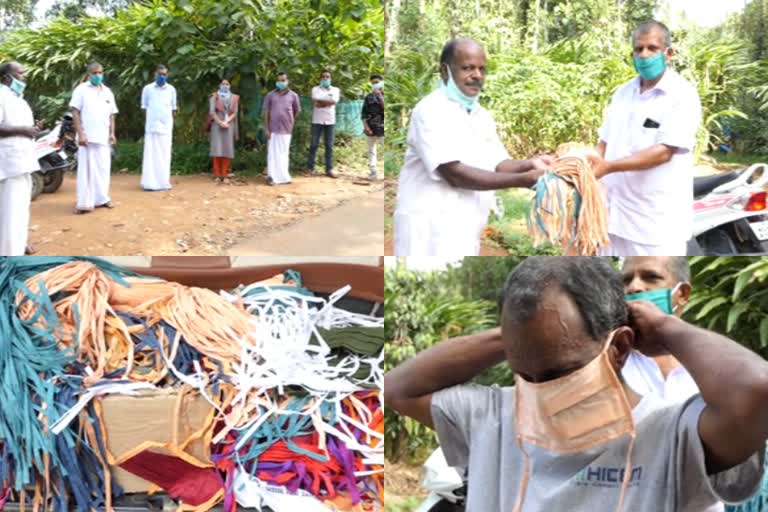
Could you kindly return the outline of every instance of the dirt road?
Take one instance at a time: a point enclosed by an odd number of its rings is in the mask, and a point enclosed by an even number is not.
[[[116,173],[112,178],[111,193],[115,209],[99,209],[87,215],[72,215],[75,198],[75,177],[69,174],[60,190],[53,194],[45,194],[32,203],[29,241],[41,255],[222,255],[238,243],[258,241],[290,225],[300,233],[302,221],[344,203],[352,203],[384,188],[381,182],[371,183],[357,177],[343,176],[336,180],[325,177],[295,177],[293,184],[273,187],[266,185],[263,178],[236,179],[233,185],[215,185],[208,176],[172,176],[173,190],[166,192],[144,192],[139,187],[139,176]],[[328,238],[333,237],[338,227],[328,225]],[[335,254],[345,255],[344,246],[337,246]]]

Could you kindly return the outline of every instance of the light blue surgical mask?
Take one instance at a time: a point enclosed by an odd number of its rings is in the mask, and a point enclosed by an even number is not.
[[[373,91],[380,90],[383,88],[384,84],[383,82],[377,82],[379,83],[372,84],[372,89],[375,90]]]
[[[281,81],[277,81],[275,84],[276,88],[280,90],[282,90],[286,89],[288,85],[287,82]]]
[[[91,74],[89,78],[91,84],[95,86],[102,84],[103,80],[103,74]]]
[[[468,96],[461,91],[453,79],[450,66],[446,66],[448,71],[448,81],[443,86],[445,93],[449,99],[458,103],[465,109],[471,112],[475,110],[479,105],[479,94],[476,96]]]
[[[228,95],[230,91],[230,87],[228,86],[220,86],[219,90],[219,94],[224,95]]]
[[[320,86],[323,87],[330,87],[331,83],[331,80],[329,79],[321,79],[320,82]]]
[[[666,61],[664,52],[660,52],[652,56],[644,58],[633,56],[633,60],[635,69],[644,80],[652,81],[659,77],[666,70]]]
[[[18,80],[12,77],[11,83],[9,87],[18,97],[22,97],[24,91],[26,87],[26,83]]]
[[[654,303],[660,310],[666,314],[673,314],[676,310],[678,306],[674,306],[672,298],[674,294],[683,283],[678,283],[673,289],[665,288],[652,290],[631,294],[625,295],[625,300],[628,302],[639,300],[645,300]]]

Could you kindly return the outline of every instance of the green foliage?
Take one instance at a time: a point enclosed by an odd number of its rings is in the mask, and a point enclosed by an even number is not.
[[[758,353],[764,358],[768,358],[768,287],[766,283],[768,276],[768,257],[753,258],[743,257],[696,257],[691,259],[693,282],[693,292],[689,301],[684,310],[684,318],[700,326],[726,335]]]
[[[155,65],[162,62],[170,67],[170,80],[179,92],[179,110],[176,122],[176,139],[186,143],[203,140],[202,124],[208,106],[207,99],[223,76],[231,78],[234,90],[242,96],[244,103],[244,136],[249,142],[255,139],[261,126],[260,104],[252,100],[265,96],[279,70],[286,70],[290,76],[293,89],[306,95],[317,82],[321,70],[327,67],[346,98],[361,98],[367,90],[369,73],[383,70],[382,34],[383,12],[378,0],[221,0],[145,0],[116,11],[113,17],[84,17],[74,22],[60,17],[37,29],[23,29],[6,34],[0,45],[0,54],[20,61],[28,67],[30,103],[36,107],[37,96],[55,97],[69,93],[84,77],[86,65],[93,60],[104,64],[106,83],[114,90],[121,113],[119,135],[124,139],[138,139],[143,134],[143,115],[138,106],[141,88],[152,80]]]
[[[385,369],[389,370],[440,340],[485,329],[494,323],[494,315],[488,312],[493,303],[481,300],[468,300],[461,297],[454,286],[450,285],[441,274],[414,272],[399,268],[387,270],[385,276],[385,334],[387,342],[385,353]],[[426,452],[435,446],[434,435],[430,430],[411,419],[402,417],[390,411],[385,411],[385,448],[387,459],[396,461],[405,456],[414,456]]]

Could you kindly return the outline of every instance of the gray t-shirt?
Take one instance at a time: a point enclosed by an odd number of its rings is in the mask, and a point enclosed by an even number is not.
[[[632,411],[637,433],[631,460],[632,474],[624,504],[624,512],[701,512],[719,501],[739,503],[756,492],[762,478],[764,452],[757,453],[740,465],[710,477],[706,475],[704,450],[698,434],[698,421],[705,404],[699,394],[682,404],[672,405],[655,396],[645,396]],[[467,512],[512,511],[515,504],[525,460],[516,443],[514,432],[514,393],[512,387],[462,385],[442,390],[433,395],[431,407],[433,421],[448,464],[468,469]],[[531,458],[531,473],[522,512],[558,511],[581,512],[613,511],[617,507],[630,436],[624,436],[587,451],[567,455],[554,453],[528,443],[524,445]]]

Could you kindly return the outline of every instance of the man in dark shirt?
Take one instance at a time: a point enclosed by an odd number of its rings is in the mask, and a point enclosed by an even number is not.
[[[383,78],[381,74],[373,74],[370,78],[373,91],[366,96],[364,102],[362,110],[362,118],[364,126],[364,131],[367,136],[368,142],[369,178],[373,180],[377,179],[377,147],[384,135],[384,103]]]

